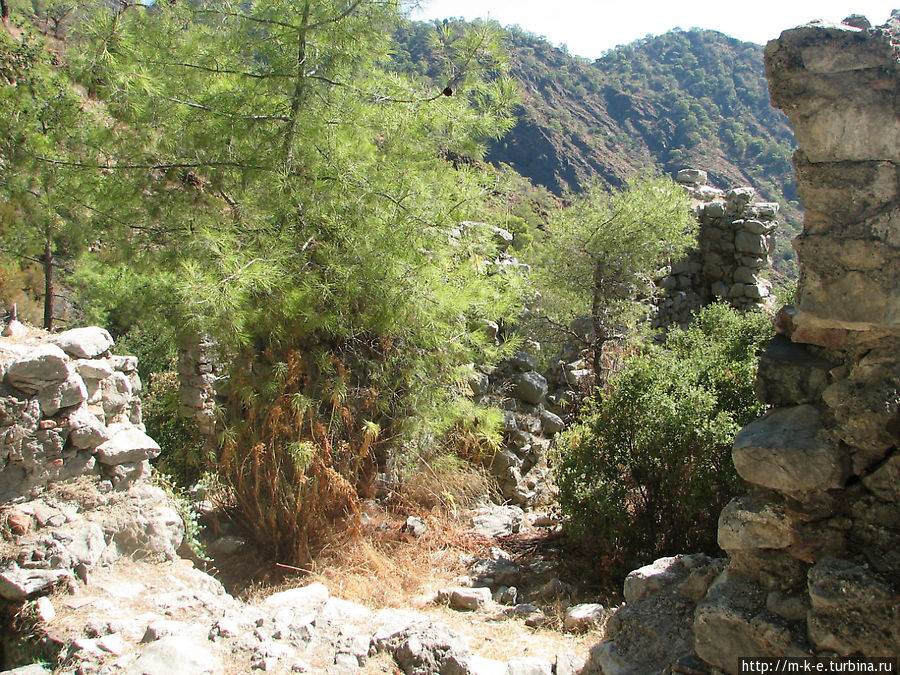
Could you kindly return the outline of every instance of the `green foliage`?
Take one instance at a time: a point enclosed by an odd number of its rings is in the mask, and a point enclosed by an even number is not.
[[[535,246],[533,261],[541,294],[539,309],[549,326],[566,327],[573,316],[586,315],[591,316],[595,334],[593,347],[598,359],[603,342],[624,327],[633,326],[640,313],[637,299],[648,297],[653,291],[652,276],[663,264],[679,258],[693,241],[694,222],[684,192],[670,180],[643,176],[631,179],[625,191],[611,192],[598,185],[573,200],[569,206],[553,213],[539,245]]]
[[[96,153],[97,141],[104,134],[103,125],[93,111],[82,106],[82,101],[66,70],[59,67],[58,59],[46,50],[41,39],[23,24],[16,40],[6,31],[0,31],[0,249],[19,265],[29,263],[41,265],[46,288],[28,290],[36,295],[50,291],[50,301],[44,308],[44,325],[49,328],[55,318],[62,318],[54,305],[59,293],[53,283],[68,276],[73,259],[97,241],[101,230],[92,226],[93,212],[88,201],[97,177],[72,171],[72,167]]]
[[[153,372],[142,380],[146,383],[141,397],[143,418],[147,433],[160,445],[161,451],[156,464],[158,470],[169,476],[175,484],[185,489],[195,484],[212,462],[195,427],[179,414],[178,377],[174,371]]]
[[[81,162],[72,172],[90,172],[98,181],[94,204],[108,226],[102,246],[83,257],[81,297],[100,299],[104,317],[157,363],[165,360],[148,307],[171,326],[214,336],[233,366],[229,427],[217,467],[243,516],[275,556],[302,560],[353,512],[355,495],[366,493],[391,447],[449,427],[463,369],[489,349],[478,319],[500,320],[519,311],[522,279],[487,265],[497,250],[486,232],[471,227],[452,235],[461,220],[478,220],[488,196],[503,189],[498,174],[479,169],[484,140],[504,133],[517,92],[506,74],[498,27],[485,23],[432,26],[427,45],[436,62],[427,78],[402,76],[385,68],[391,48],[390,30],[401,22],[396,2],[320,0],[233,3],[207,0],[103,9],[72,30],[71,66],[91,95],[99,98],[117,131],[105,140],[102,172],[96,160]],[[159,411],[169,410],[174,401],[165,388],[157,390]],[[161,433],[179,434],[161,423]]]
[[[672,329],[663,347],[650,347],[627,360],[621,373],[583,410],[581,422],[562,436],[555,465],[561,504],[574,532],[586,538],[597,550],[622,564],[686,550],[715,550],[716,524],[720,510],[737,492],[740,485],[729,454],[735,433],[763,410],[753,394],[757,355],[772,334],[768,320],[760,314],[741,315],[723,304],[703,309],[688,330]]]

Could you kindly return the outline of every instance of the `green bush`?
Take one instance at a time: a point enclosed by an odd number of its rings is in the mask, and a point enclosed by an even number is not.
[[[160,446],[161,452],[156,464],[158,469],[169,476],[176,485],[182,488],[188,488],[198,480],[203,472],[210,469],[212,458],[205,456],[204,443],[194,426],[179,415],[178,380],[176,371],[164,371],[150,374],[146,381],[146,387],[142,397],[142,413],[147,432]]]
[[[561,438],[555,465],[562,509],[570,518],[571,531],[616,563],[691,550],[715,550],[716,524],[720,510],[739,490],[740,485],[729,453],[736,432],[763,410],[753,391],[758,352],[771,336],[771,325],[761,313],[742,316],[727,306],[715,305],[701,311],[688,330],[672,329],[663,347],[651,347],[627,360],[621,373],[583,409],[581,421]]]

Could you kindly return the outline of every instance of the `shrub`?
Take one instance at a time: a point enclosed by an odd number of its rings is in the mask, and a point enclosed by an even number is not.
[[[771,335],[771,326],[762,314],[741,315],[726,306],[716,305],[702,310],[688,330],[672,329],[663,347],[653,346],[627,360],[622,371],[582,409],[581,422],[568,431],[560,441],[555,465],[562,509],[570,518],[571,531],[618,563],[688,550],[714,550],[718,515],[725,503],[737,493],[740,483],[729,454],[737,430],[762,412],[753,390],[758,352]]]

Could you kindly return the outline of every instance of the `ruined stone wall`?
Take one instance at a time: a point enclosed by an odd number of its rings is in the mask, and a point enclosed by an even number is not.
[[[732,453],[738,471],[751,490],[728,505],[719,518],[719,543],[731,557],[727,568],[698,607],[694,626],[698,656],[726,672],[737,672],[737,656],[863,655],[897,656],[900,647],[900,395],[900,11],[887,26],[873,30],[857,19],[854,26],[817,23],[786,31],[766,48],[766,63],[773,103],[788,114],[800,146],[795,158],[800,197],[806,212],[804,230],[795,243],[801,271],[797,306],[781,312],[778,335],[769,346],[759,369],[759,393],[774,409],[739,433]]]
[[[217,448],[216,411],[217,398],[227,385],[227,379],[215,355],[215,344],[208,338],[193,336],[189,338],[180,338],[178,353],[179,414],[196,425],[196,429],[209,447]]]
[[[657,301],[652,324],[654,328],[672,325],[687,326],[699,308],[722,298],[738,309],[771,309],[771,284],[760,275],[772,263],[769,257],[777,224],[778,204],[758,201],[752,187],[739,187],[725,191],[707,185],[707,172],[694,169],[686,169],[679,172],[677,180],[688,192],[694,204],[694,212],[699,224],[697,247],[684,259],[671,266],[659,281],[664,293]]]
[[[141,388],[136,357],[112,355],[113,341],[108,332],[97,327],[75,329],[54,335],[32,330],[15,338],[0,338],[0,505],[23,498],[52,481],[71,478],[84,474],[95,474],[119,488],[126,487],[150,472],[149,460],[159,453],[159,447],[144,431],[138,394]]]

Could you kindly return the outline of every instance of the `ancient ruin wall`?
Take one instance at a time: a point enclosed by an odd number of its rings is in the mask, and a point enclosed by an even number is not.
[[[98,475],[120,490],[150,474],[149,459],[158,455],[160,448],[144,431],[138,395],[141,389],[136,357],[112,355],[113,341],[108,332],[100,327],[86,327],[52,335],[37,331],[17,339],[0,337],[0,505],[25,498],[50,482],[89,474]]]
[[[663,293],[657,301],[652,324],[653,328],[674,325],[686,327],[700,308],[717,300],[724,300],[739,310],[758,309],[772,310],[771,284],[760,275],[771,263],[770,254],[777,225],[778,204],[758,201],[753,187],[739,187],[724,191],[708,185],[706,172],[694,169],[685,169],[678,172],[677,180],[688,192],[694,204],[694,214],[698,221],[697,247],[682,260],[674,264],[660,281]]]
[[[698,607],[694,624],[697,655],[725,672],[737,672],[739,656],[867,655],[883,656],[900,654],[900,451],[900,155],[900,12],[883,28],[815,23],[785,32],[766,48],[766,63],[773,103],[788,114],[800,147],[794,158],[800,194],[806,213],[804,230],[795,243],[801,270],[798,304],[779,315],[779,332],[761,361],[758,391],[774,409],[739,433],[732,452],[737,470],[752,488],[722,511],[718,541],[731,557],[727,568]]]

